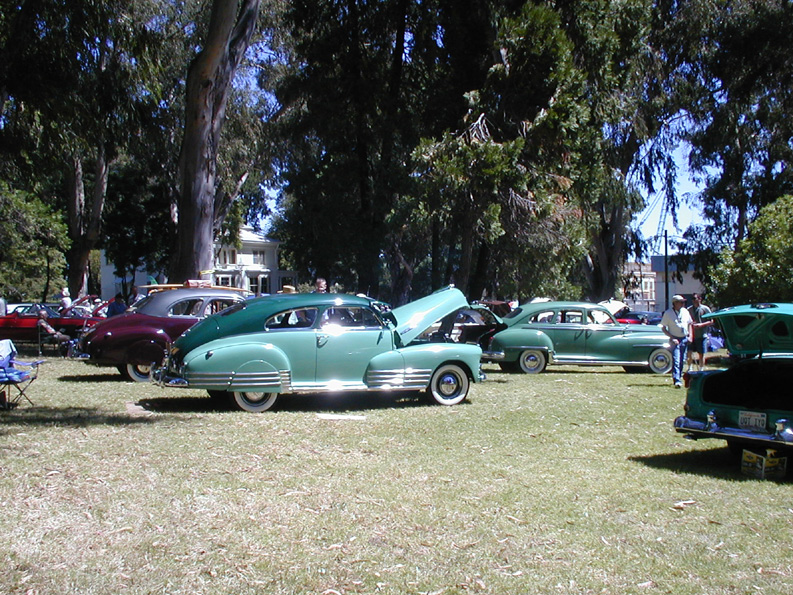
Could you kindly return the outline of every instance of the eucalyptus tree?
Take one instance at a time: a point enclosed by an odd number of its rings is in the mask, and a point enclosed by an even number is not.
[[[415,17],[416,2],[399,0],[369,3],[352,0],[336,3],[319,0],[306,0],[291,3],[284,15],[283,25],[289,34],[280,48],[284,64],[274,74],[274,92],[280,108],[274,125],[285,147],[278,166],[285,185],[280,200],[281,214],[275,232],[287,241],[285,247],[298,267],[368,293],[379,293],[379,259],[386,233],[384,222],[399,175],[394,172],[405,157],[404,136],[412,134],[411,114],[406,112],[403,87],[409,66],[404,57],[410,54],[408,26]]]
[[[312,0],[292,4],[285,21],[291,45],[285,50],[286,61],[274,91],[281,107],[276,124],[287,147],[280,165],[285,184],[276,228],[298,268],[328,276],[360,291],[377,294],[384,269],[394,295],[397,303],[405,299],[413,280],[414,270],[431,252],[432,284],[439,284],[444,276],[441,253],[448,244],[438,216],[433,219],[433,229],[426,235],[405,219],[414,211],[410,205],[416,189],[412,155],[422,136],[443,136],[445,131],[462,129],[468,106],[464,93],[481,85],[492,59],[494,32],[490,2],[435,0],[428,1],[396,0],[374,3],[350,0],[340,3]]]
[[[2,101],[2,149],[7,159],[4,175],[16,185],[42,197],[65,212],[69,239],[67,254],[68,283],[73,295],[81,295],[85,290],[90,251],[100,242],[109,168],[119,150],[140,126],[139,117],[152,97],[144,92],[141,71],[152,64],[147,55],[147,32],[144,24],[134,18],[134,3],[127,0],[45,0],[40,2],[5,3],[2,22],[4,42],[0,59],[0,97]]]
[[[259,0],[213,0],[211,14],[202,47],[192,60],[187,71],[184,131],[179,159],[180,190],[178,203],[177,246],[171,270],[171,279],[178,282],[191,278],[200,278],[210,273],[213,267],[213,233],[223,219],[224,207],[223,197],[218,195],[217,164],[225,115],[234,76],[250,44],[259,14]]]
[[[793,109],[793,63],[789,50],[793,40],[793,3],[787,0],[691,0],[687,2],[659,2],[669,15],[670,23],[662,39],[671,68],[666,83],[671,99],[684,117],[680,137],[690,145],[689,166],[704,188],[698,196],[707,224],[687,230],[680,248],[687,262],[693,262],[706,284],[715,262],[713,256],[725,249],[740,251],[750,244],[743,243],[752,220],[760,213],[761,209],[793,191],[793,174],[789,165],[793,159],[793,127],[789,115]]]

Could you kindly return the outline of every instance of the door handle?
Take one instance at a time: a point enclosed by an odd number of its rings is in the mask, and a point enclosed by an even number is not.
[[[327,342],[329,338],[329,335],[319,334],[318,334],[316,339],[317,343],[317,347],[323,347]]]

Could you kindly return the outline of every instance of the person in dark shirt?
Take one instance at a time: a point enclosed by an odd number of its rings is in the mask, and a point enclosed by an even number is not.
[[[127,305],[124,299],[123,294],[119,292],[116,295],[113,301],[110,302],[107,309],[107,318],[124,313],[127,309]]]

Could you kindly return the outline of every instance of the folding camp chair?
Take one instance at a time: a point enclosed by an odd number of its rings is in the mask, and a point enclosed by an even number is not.
[[[39,360],[32,362],[23,362],[16,359],[17,351],[12,341],[8,339],[0,340],[0,409],[11,409],[16,408],[23,398],[33,405],[32,401],[26,393],[30,385],[34,382],[38,375],[39,365],[45,360]],[[30,370],[20,370],[15,366],[22,366],[30,368]]]

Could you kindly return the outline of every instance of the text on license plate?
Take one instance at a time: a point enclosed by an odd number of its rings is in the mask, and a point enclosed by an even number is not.
[[[764,431],[766,427],[767,416],[766,413],[743,411],[739,411],[739,426],[743,429],[757,431]]]

